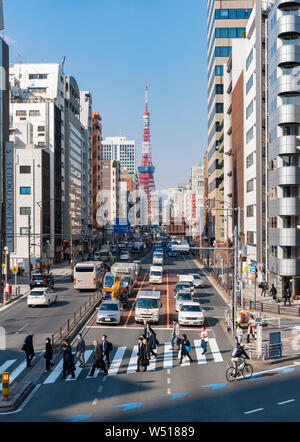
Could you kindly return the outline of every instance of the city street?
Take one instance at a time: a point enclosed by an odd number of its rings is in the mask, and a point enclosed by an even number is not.
[[[209,340],[207,355],[201,356],[199,332],[195,327],[180,330],[187,334],[193,348],[191,353],[194,363],[184,361],[182,366],[178,366],[177,352],[170,351],[170,322],[166,322],[167,315],[163,315],[162,322],[158,327],[154,326],[160,343],[157,360],[152,358],[147,372],[136,373],[136,351],[137,339],[143,328],[132,323],[114,327],[107,327],[88,325],[82,330],[87,347],[86,354],[87,366],[82,370],[77,364],[75,380],[61,380],[61,356],[57,357],[56,366],[50,374],[43,373],[36,381],[34,390],[17,411],[9,414],[9,421],[66,421],[75,419],[93,421],[173,421],[212,421],[293,420],[297,411],[297,391],[299,366],[291,362],[286,369],[287,363],[275,368],[266,366],[255,373],[252,380],[238,380],[232,384],[226,383],[225,373],[230,363],[232,345],[218,323],[226,304],[204,276],[205,288],[199,290],[200,301],[205,309]],[[102,333],[107,334],[108,338],[113,344],[112,362],[108,377],[104,377],[97,369],[93,378],[88,377],[92,359],[93,339],[101,340]],[[188,257],[168,258],[165,268],[166,273],[197,271],[194,261]],[[164,284],[163,304],[168,303],[167,293],[173,291],[173,284]],[[175,317],[173,297],[169,297],[169,318]],[[149,264],[149,258],[146,258],[141,276],[142,280]],[[8,414],[0,414],[0,421],[7,421]],[[50,325],[50,317],[42,330]]]

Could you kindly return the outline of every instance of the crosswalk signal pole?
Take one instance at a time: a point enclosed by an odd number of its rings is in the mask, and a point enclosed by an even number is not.
[[[238,271],[239,249],[239,241],[238,228],[239,227],[235,226],[234,231],[234,287],[233,291],[232,308],[232,312],[233,332],[237,331],[236,330],[237,307],[237,287]]]

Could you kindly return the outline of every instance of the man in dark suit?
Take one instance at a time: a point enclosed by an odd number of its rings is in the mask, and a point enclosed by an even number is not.
[[[148,336],[148,342],[147,355],[149,360],[151,356],[152,353],[155,357],[155,358],[157,357],[157,353],[154,352],[154,349],[156,349],[156,336],[152,329],[150,328]]]
[[[35,355],[33,344],[33,339],[34,333],[32,332],[31,331],[25,339],[24,343],[25,353],[26,357],[27,367],[32,367],[31,362]]]
[[[137,363],[137,368],[136,372],[139,372],[140,370],[140,364],[141,366],[143,361],[148,361],[147,354],[147,350],[146,346],[143,341],[144,339],[142,335],[139,339],[138,349],[137,356],[138,354]],[[147,370],[147,366],[145,364],[144,369],[145,372]]]
[[[105,377],[108,373],[106,366],[103,360],[103,357],[101,344],[99,344],[96,340],[93,342],[94,346],[94,359],[91,371],[89,375],[90,377],[94,376],[94,373],[96,368],[100,368],[104,370],[104,375]]]
[[[110,367],[110,360],[108,346],[107,335],[103,335],[102,337],[102,341],[100,345],[101,345],[102,356],[103,358],[106,357],[107,365],[107,369],[111,368]]]

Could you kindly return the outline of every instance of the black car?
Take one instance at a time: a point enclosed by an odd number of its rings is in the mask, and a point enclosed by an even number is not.
[[[54,279],[52,275],[53,274],[44,274],[38,273],[40,274],[33,274],[31,278],[30,285],[30,289],[41,287],[48,287],[53,289],[54,287]]]

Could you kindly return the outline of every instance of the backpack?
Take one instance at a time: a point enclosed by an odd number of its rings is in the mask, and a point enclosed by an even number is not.
[[[113,346],[111,342],[108,342],[107,352],[108,351],[109,352],[113,350]]]

